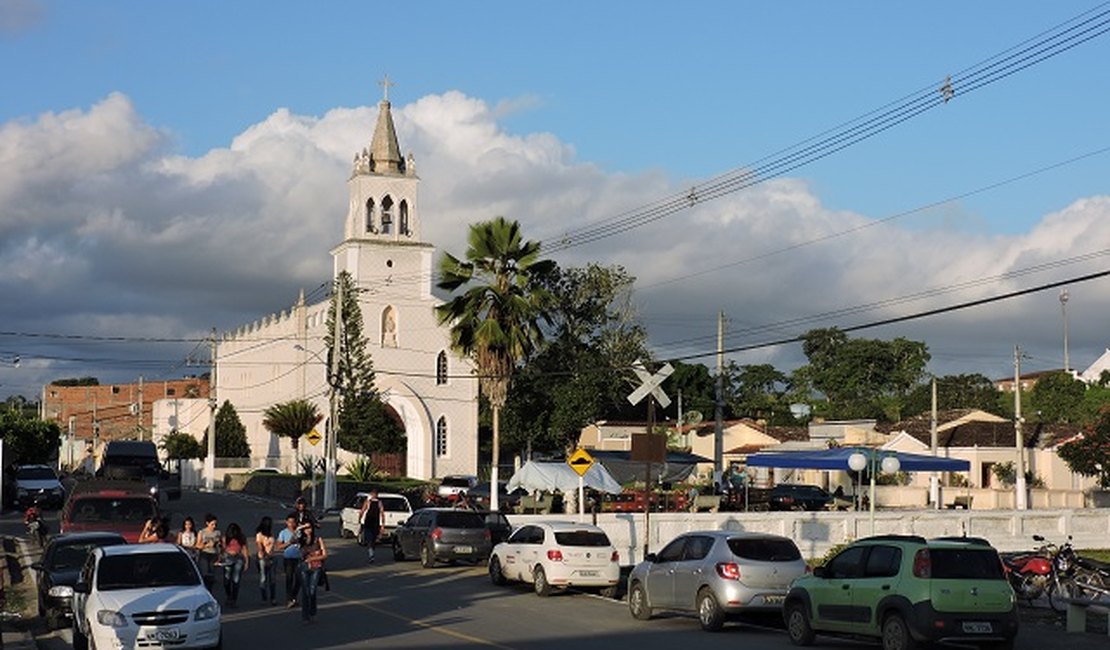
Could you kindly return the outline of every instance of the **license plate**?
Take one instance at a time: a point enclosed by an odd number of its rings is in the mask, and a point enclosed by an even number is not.
[[[764,603],[769,604],[779,605],[784,604],[785,596],[781,595],[769,595],[763,597]]]
[[[146,633],[146,638],[151,641],[173,641],[178,639],[180,634],[178,629],[174,628],[167,629],[157,629]]]
[[[580,576],[585,577],[597,577],[599,574],[599,572],[595,570],[584,570],[578,572]]]
[[[473,546],[455,546],[455,552],[461,554],[470,554],[474,552]]]
[[[963,632],[973,634],[988,634],[992,632],[992,625],[988,622],[964,622],[962,625]]]

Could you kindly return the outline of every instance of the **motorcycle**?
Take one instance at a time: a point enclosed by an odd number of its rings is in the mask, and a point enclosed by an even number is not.
[[[1055,546],[1043,543],[1040,548],[1031,553],[1005,554],[1001,556],[1008,580],[1017,596],[1031,602],[1047,593],[1055,583]],[[1038,542],[1044,542],[1044,538],[1038,534],[1032,538]]]
[[[1110,564],[1078,555],[1072,546],[1070,535],[1067,542],[1060,546],[1054,557],[1055,582],[1049,593],[1049,604],[1056,611],[1063,612],[1067,604],[1067,599],[1072,598],[1099,600],[1110,599]]]
[[[29,537],[37,542],[40,548],[45,546],[46,540],[48,534],[45,522],[42,520],[41,515],[37,507],[33,506],[25,511],[24,522],[27,528],[27,533]]]

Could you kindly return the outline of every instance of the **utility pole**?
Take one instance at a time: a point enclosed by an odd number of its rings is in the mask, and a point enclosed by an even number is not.
[[[138,439],[141,441],[143,438],[143,424],[142,420],[143,406],[143,376],[140,375],[138,383],[138,397],[136,406],[136,410]]]
[[[208,404],[209,408],[209,420],[207,442],[208,449],[205,461],[205,486],[207,491],[211,492],[214,488],[214,476],[216,447],[215,440],[216,436],[217,374],[217,358],[216,329],[213,327],[210,342],[210,384]]]
[[[1019,346],[1015,345],[1014,352],[1014,366],[1015,370],[1014,381],[1015,415],[1015,432],[1017,459],[1015,467],[1016,505],[1016,510],[1024,510],[1028,509],[1025,473],[1024,443],[1022,430],[1021,399],[1020,366],[1021,354]]]
[[[937,382],[934,376],[931,383],[931,424],[930,431],[931,449],[934,459],[938,454],[938,445],[937,416],[938,405],[937,400]],[[930,498],[935,510],[940,508],[940,501],[939,472],[933,471],[930,477]]]
[[[329,381],[329,418],[325,448],[326,460],[324,486],[324,506],[325,510],[334,508],[336,504],[336,474],[337,424],[337,402],[339,383],[339,363],[343,330],[342,324],[343,312],[343,283],[340,279],[336,284],[336,306],[333,327],[333,339],[332,360]],[[491,500],[496,498],[495,491]]]
[[[724,313],[722,309],[718,314],[716,395],[715,412],[714,445],[714,478],[721,477],[723,470],[723,417],[724,395],[724,378],[723,373],[724,359],[723,346],[724,324]]]
[[[1064,363],[1064,368],[1065,372],[1070,372],[1070,365],[1068,345],[1068,325],[1066,305],[1070,297],[1067,287],[1060,290],[1059,300],[1062,308],[1063,324]]]

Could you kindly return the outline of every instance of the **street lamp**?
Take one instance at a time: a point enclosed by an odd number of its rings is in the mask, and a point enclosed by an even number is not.
[[[337,465],[336,453],[337,449],[337,398],[338,390],[335,363],[333,362],[331,370],[327,368],[328,363],[319,353],[309,350],[300,344],[295,344],[294,349],[310,354],[325,365],[325,370],[329,387],[329,417],[325,440],[325,460],[324,509],[334,509],[336,503],[337,485],[336,481]],[[336,363],[338,359],[336,355],[335,359]]]
[[[875,535],[875,523],[874,519],[875,505],[876,473],[880,470],[891,474],[900,470],[900,462],[896,455],[888,454],[871,449],[861,449],[850,455],[848,459],[848,465],[853,471],[860,472],[867,468],[870,483],[869,490],[869,515],[871,535]]]

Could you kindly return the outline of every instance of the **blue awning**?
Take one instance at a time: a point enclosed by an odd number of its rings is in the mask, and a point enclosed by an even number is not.
[[[970,462],[966,460],[867,448],[844,447],[825,450],[770,453],[756,453],[747,457],[747,464],[751,466],[835,470],[850,471],[848,460],[853,453],[874,454],[884,457],[893,456],[898,458],[900,465],[899,471],[913,472],[922,471],[966,471],[970,469]]]

